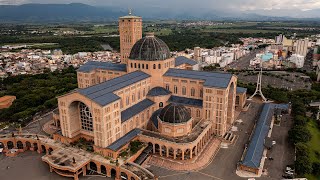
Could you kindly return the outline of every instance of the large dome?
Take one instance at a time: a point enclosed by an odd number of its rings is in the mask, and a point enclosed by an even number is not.
[[[156,37],[155,37],[153,33],[147,33],[147,35],[143,38],[136,42],[132,48],[130,54],[129,59],[136,60],[143,60],[152,61],[163,60],[167,59],[171,57],[169,48],[168,47],[165,42],[164,42],[160,39]]]
[[[191,118],[190,112],[188,110],[185,106],[172,103],[162,109],[159,115],[160,120],[164,122],[173,123],[184,123],[190,120]]]

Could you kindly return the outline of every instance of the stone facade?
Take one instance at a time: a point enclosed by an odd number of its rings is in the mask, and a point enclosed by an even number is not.
[[[137,16],[132,16],[130,13],[128,16],[124,16],[119,18],[119,23],[120,43],[121,63],[126,64],[132,47],[138,40],[142,38],[142,18]]]

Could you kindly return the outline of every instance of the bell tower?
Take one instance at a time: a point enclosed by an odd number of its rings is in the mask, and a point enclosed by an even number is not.
[[[121,64],[127,64],[128,57],[129,57],[132,46],[139,40],[142,38],[142,18],[137,16],[132,15],[132,12],[130,8],[127,16],[120,17],[119,20],[119,24],[120,44]]]

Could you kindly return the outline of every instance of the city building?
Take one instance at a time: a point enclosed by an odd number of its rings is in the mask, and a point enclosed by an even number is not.
[[[305,56],[304,56],[297,54],[294,54],[288,58],[288,60],[293,63],[294,63],[296,68],[302,68],[304,65],[305,60]]]
[[[306,57],[308,51],[308,47],[309,39],[300,39],[296,41],[295,44],[295,54],[296,54]]]
[[[199,47],[195,47],[194,50],[194,58],[196,61],[200,61],[202,56],[202,49]]]

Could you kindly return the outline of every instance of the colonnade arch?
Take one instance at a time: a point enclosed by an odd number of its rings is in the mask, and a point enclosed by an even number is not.
[[[207,129],[205,133],[201,134],[201,137],[189,145],[187,144],[182,144],[171,142],[158,140],[154,141],[147,140],[149,141],[147,144],[153,148],[153,154],[155,154],[169,158],[174,159],[181,160],[185,160],[192,159],[196,156],[204,149],[208,142],[212,140],[214,129],[211,127]]]

